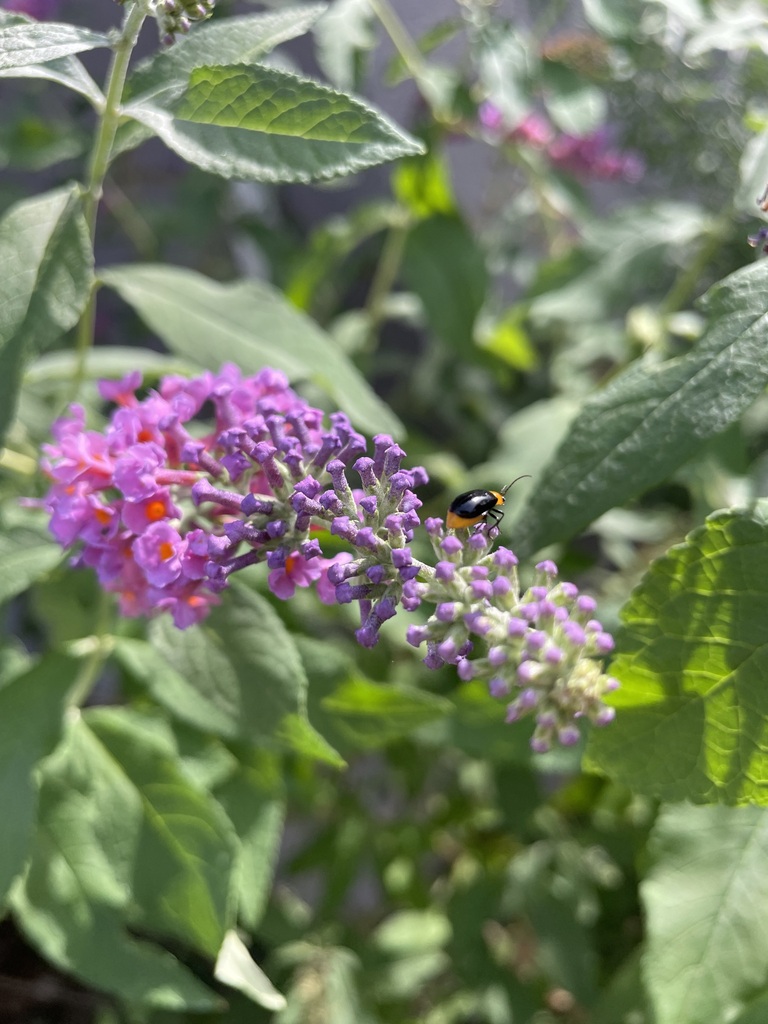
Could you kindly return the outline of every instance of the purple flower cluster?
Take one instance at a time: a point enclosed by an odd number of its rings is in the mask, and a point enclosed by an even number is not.
[[[374,459],[365,457],[366,441],[340,412],[331,415],[331,429],[324,429],[322,412],[311,407],[290,388],[283,374],[269,369],[244,379],[235,366],[224,366],[218,375],[208,372],[197,378],[165,377],[158,388],[139,401],[140,373],[131,373],[120,382],[101,382],[100,394],[116,406],[104,433],[86,429],[83,408],[76,406],[53,426],[55,444],[45,446],[44,469],[54,482],[45,500],[53,536],[65,547],[80,545],[79,562],[95,569],[103,588],[119,594],[121,613],[135,617],[170,610],[179,629],[203,620],[234,572],[256,562],[267,561],[271,589],[279,598],[290,598],[297,587],[315,584],[324,602],[361,600],[364,636],[369,639],[399,599],[402,572],[393,550],[411,539],[420,503],[409,488],[427,479],[423,471],[401,471],[402,450],[387,436],[376,437]],[[348,552],[326,560],[314,532],[325,523],[359,551],[357,561]],[[348,466],[358,470],[363,489],[352,491],[345,476]],[[372,569],[377,557],[385,562],[384,568]],[[203,415],[211,409],[213,428]]]
[[[555,740],[570,745],[580,738],[575,720],[584,716],[597,725],[608,724],[614,713],[601,699],[617,685],[594,659],[611,651],[614,642],[593,617],[595,602],[569,583],[556,581],[557,569],[550,561],[538,564],[536,581],[521,593],[514,554],[503,546],[490,552],[492,530],[446,531],[440,518],[425,521],[436,557],[434,567],[416,559],[410,546],[419,525],[417,488],[428,481],[423,468],[403,469],[404,451],[386,434],[373,437],[373,453],[342,412],[325,416],[295,393],[281,373],[267,369],[245,379],[237,368],[226,364],[218,374],[207,372],[192,380],[170,375],[140,400],[141,375],[137,371],[116,382],[101,381],[100,394],[115,406],[104,432],[86,429],[84,409],[76,405],[53,425],[54,443],[46,446],[43,467],[53,482],[43,503],[50,515],[50,530],[63,547],[77,546],[76,563],[94,568],[104,589],[118,594],[122,614],[135,617],[167,611],[181,630],[204,619],[235,571],[265,561],[271,591],[282,600],[314,584],[321,601],[358,604],[362,618],[355,638],[366,648],[377,644],[380,628],[401,606],[412,612],[426,601],[435,606],[425,625],[411,625],[406,636],[411,645],[427,644],[426,666],[455,665],[461,680],[485,679],[492,695],[507,701],[507,721],[535,715],[534,750],[543,751]],[[324,533],[344,541],[348,550],[325,559],[319,542]]]
[[[566,133],[557,133],[547,119],[539,113],[531,112],[517,125],[510,127],[506,124],[503,113],[489,100],[480,105],[478,115],[480,123],[494,138],[529,146],[543,151],[553,166],[579,177],[591,177],[601,179],[622,179],[631,183],[639,182],[644,172],[644,164],[639,155],[631,151],[622,151],[612,146],[610,130],[605,126],[585,135],[574,135]]]
[[[515,554],[503,546],[491,554],[489,539],[483,525],[462,540],[452,531],[445,532],[441,519],[428,519],[425,524],[438,560],[427,582],[413,580],[403,588],[403,606],[413,611],[425,600],[436,607],[425,624],[408,628],[407,639],[413,646],[427,645],[426,665],[431,668],[454,663],[461,680],[480,679],[486,681],[491,695],[506,701],[508,723],[532,714],[537,724],[531,742],[534,751],[547,751],[555,740],[567,746],[577,742],[580,735],[576,720],[584,716],[597,726],[608,724],[613,719],[615,711],[601,700],[619,684],[602,672],[601,663],[593,659],[611,652],[614,640],[593,617],[596,605],[593,598],[580,594],[575,585],[557,580],[557,567],[550,561],[538,563],[536,581],[521,593]],[[474,653],[478,642],[485,648],[482,656]]]

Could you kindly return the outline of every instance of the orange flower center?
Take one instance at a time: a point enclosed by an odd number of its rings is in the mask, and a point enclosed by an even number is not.
[[[172,558],[174,553],[174,548],[171,542],[162,542],[159,546],[159,554],[162,561],[168,560]]]
[[[153,522],[164,518],[165,514],[165,506],[163,501],[158,499],[149,501],[145,508],[145,515],[148,521]]]

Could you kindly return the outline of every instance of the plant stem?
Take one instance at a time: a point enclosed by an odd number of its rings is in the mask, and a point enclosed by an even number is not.
[[[95,234],[97,211],[120,119],[120,106],[131,55],[143,23],[147,15],[144,3],[139,0],[129,5],[118,37],[113,47],[113,55],[107,77],[105,100],[89,161],[88,178],[83,198],[84,212],[92,247],[95,242]],[[77,359],[73,382],[73,390],[76,395],[84,378],[86,356],[93,343],[95,316],[95,291],[94,287],[78,326],[77,339]]]
[[[384,317],[384,303],[396,280],[400,267],[409,227],[408,217],[404,217],[401,221],[392,224],[389,228],[383,244],[381,253],[366,300],[365,307],[369,320],[367,335],[368,348],[372,347],[379,327]]]
[[[412,77],[418,82],[425,69],[423,57],[399,18],[387,0],[370,0],[370,6],[386,31]]]
[[[732,215],[728,214],[718,220],[706,234],[696,254],[689,264],[680,271],[660,305],[660,313],[667,316],[679,310],[687,304],[699,281],[701,275],[714,256],[724,244],[732,224]]]
[[[90,643],[90,651],[84,659],[68,697],[69,707],[81,707],[88,698],[113,648],[113,640],[108,628],[111,622],[112,610],[111,595],[101,590],[96,615],[96,629],[94,635],[86,640]]]

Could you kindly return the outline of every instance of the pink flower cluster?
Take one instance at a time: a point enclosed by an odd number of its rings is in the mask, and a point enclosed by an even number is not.
[[[495,137],[544,151],[553,166],[579,177],[591,177],[605,180],[622,179],[633,184],[642,178],[645,167],[640,156],[636,152],[620,150],[611,145],[611,133],[606,126],[584,135],[558,133],[544,116],[536,112],[531,112],[516,125],[510,128],[505,122],[503,113],[491,101],[485,101],[480,107],[478,114],[480,124]]]
[[[268,502],[280,480],[271,479],[271,437],[278,428],[293,434],[293,447],[309,457],[323,449],[322,412],[308,406],[289,386],[283,374],[269,369],[244,379],[237,368],[226,364],[218,374],[207,372],[195,379],[167,376],[140,401],[141,373],[131,373],[120,382],[101,382],[100,394],[116,406],[104,433],[86,429],[84,409],[76,405],[53,425],[54,444],[45,445],[43,467],[53,482],[44,504],[50,514],[50,530],[62,547],[81,546],[77,561],[95,569],[102,587],[119,595],[120,611],[128,617],[170,611],[179,629],[203,620],[223,586],[220,570],[226,557],[227,572],[278,554],[268,585],[279,598],[291,597],[296,587],[317,583],[321,599],[333,603],[336,593],[326,574],[335,559],[324,559],[316,541],[307,539],[285,549],[285,522],[250,537],[250,551],[233,558],[245,528],[239,504],[247,495],[253,504]],[[222,497],[212,502],[210,479],[225,476],[239,483],[239,493],[215,492]],[[245,435],[250,450],[263,448],[263,458],[247,464],[241,450]]]

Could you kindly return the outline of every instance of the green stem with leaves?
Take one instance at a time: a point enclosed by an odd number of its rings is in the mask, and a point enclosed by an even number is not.
[[[121,116],[121,103],[131,56],[147,13],[143,0],[138,0],[128,6],[119,34],[113,48],[113,55],[107,77],[105,96],[89,162],[88,176],[83,199],[84,213],[92,245],[94,244],[97,212]],[[84,377],[86,356],[93,343],[95,315],[95,289],[91,294],[78,326],[77,339],[77,359],[72,390],[77,393]]]

